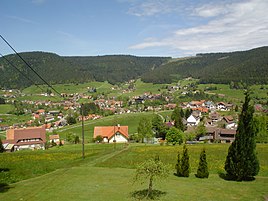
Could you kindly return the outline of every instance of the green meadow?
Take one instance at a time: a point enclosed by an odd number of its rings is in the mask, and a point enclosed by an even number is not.
[[[10,104],[0,104],[0,114],[6,114],[14,109],[14,106]]]
[[[200,201],[215,200],[219,201],[232,200],[240,200],[244,201],[259,200],[265,200],[268,196],[268,144],[257,144],[258,157],[261,165],[261,169],[259,174],[254,181],[246,182],[241,182],[227,181],[219,177],[218,173],[222,173],[225,159],[229,145],[225,144],[188,145],[189,151],[191,170],[190,178],[179,178],[174,175],[177,152],[182,150],[182,145],[170,146],[135,144],[126,145],[90,144],[86,144],[86,156],[84,160],[81,159],[81,145],[70,145],[59,148],[56,147],[45,151],[31,151],[12,153],[5,153],[0,155],[0,167],[2,168],[0,184],[0,200],[10,201],[17,200],[38,200],[42,201],[53,200],[77,200],[108,201],[141,200],[137,193],[147,188],[147,184],[133,183],[133,178],[135,173],[135,169],[138,164],[155,155],[159,155],[161,160],[170,165],[170,173],[167,179],[156,182],[154,188],[162,195],[156,200],[161,200],[165,201],[172,200]],[[195,178],[194,174],[197,168],[200,150],[204,147],[206,148],[207,158],[210,174],[209,179],[201,179]],[[15,180],[5,180],[2,175],[8,175]],[[5,166],[10,168],[5,170]]]

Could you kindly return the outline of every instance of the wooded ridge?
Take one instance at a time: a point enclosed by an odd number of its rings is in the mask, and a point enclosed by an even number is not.
[[[65,83],[78,83],[90,81],[107,81],[112,84],[121,83],[134,79],[141,78],[143,82],[160,83],[170,83],[181,78],[191,77],[200,79],[200,83],[219,83],[242,82],[249,84],[261,84],[268,83],[268,47],[262,47],[251,50],[227,53],[216,53],[198,54],[193,57],[174,59],[170,57],[140,57],[128,55],[89,56],[60,56],[54,53],[38,52],[30,52],[20,53],[23,58],[50,84]],[[0,58],[0,87],[5,88],[22,88],[27,87],[33,84],[30,80],[26,78],[7,62],[4,58]],[[15,54],[4,56],[22,72],[37,84],[43,84],[42,80],[35,75]]]

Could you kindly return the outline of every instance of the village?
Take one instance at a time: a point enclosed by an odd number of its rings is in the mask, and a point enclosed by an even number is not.
[[[186,102],[174,103],[174,98],[173,93],[181,88],[177,86],[172,86],[167,88],[168,93],[163,94],[153,94],[147,91],[143,95],[130,97],[126,101],[122,100],[118,100],[114,97],[106,99],[104,95],[98,95],[95,99],[90,95],[76,93],[72,94],[64,93],[60,95],[65,99],[58,102],[45,100],[41,101],[25,100],[21,101],[23,113],[31,114],[31,119],[24,123],[9,125],[5,125],[3,119],[1,119],[0,130],[6,133],[6,138],[3,142],[4,148],[8,151],[14,151],[24,149],[45,149],[47,143],[61,145],[68,142],[67,137],[60,136],[57,132],[58,129],[84,121],[92,121],[106,117],[104,116],[149,112],[157,113],[161,111],[170,111],[170,114],[177,106],[188,113],[182,120],[185,127],[186,136],[190,133],[196,136],[184,139],[189,143],[215,142],[226,143],[230,143],[234,141],[236,132],[238,117],[234,110],[237,110],[237,106],[229,102],[214,102],[210,100],[193,100]],[[108,143],[114,142],[119,143],[124,143],[133,142],[132,137],[133,133],[128,133],[128,125],[121,125],[110,126],[94,127],[93,139],[101,139],[97,142]],[[91,112],[83,116],[80,114],[81,106],[80,99],[88,100],[91,105]],[[174,126],[174,121],[169,117],[162,117],[164,124],[169,128]],[[162,137],[152,136],[151,143],[159,143],[165,141]],[[201,135],[196,132],[199,125],[204,126],[205,130]],[[15,97],[7,90],[4,97],[10,100]],[[96,89],[88,88],[89,92],[96,92]],[[185,86],[180,94],[185,95],[185,90]],[[55,96],[52,94],[41,94],[44,96]],[[13,99],[12,104],[16,105]]]

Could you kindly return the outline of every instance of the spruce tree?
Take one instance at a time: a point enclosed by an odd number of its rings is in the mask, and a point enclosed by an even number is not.
[[[183,150],[183,154],[181,160],[181,176],[184,177],[189,177],[190,171],[190,166],[189,159],[188,150],[186,146],[187,145],[184,145]]]
[[[0,139],[0,153],[3,153],[5,150],[3,146],[1,138]]]
[[[180,152],[178,152],[177,158],[177,162],[175,167],[176,171],[176,175],[181,177],[182,176],[181,171],[181,161]]]
[[[205,148],[201,151],[200,155],[199,166],[198,164],[197,174],[195,174],[196,177],[201,178],[208,178],[209,174],[208,169],[206,158],[206,155]]]
[[[230,145],[225,163],[225,170],[227,173],[227,178],[236,181],[251,180],[258,174],[259,170],[259,163],[256,152],[255,131],[254,127],[253,118],[254,109],[252,105],[250,105],[250,99],[249,94],[250,93],[246,92],[245,97],[245,101],[242,108],[241,114],[239,115],[239,119],[238,126],[236,134],[235,141]]]

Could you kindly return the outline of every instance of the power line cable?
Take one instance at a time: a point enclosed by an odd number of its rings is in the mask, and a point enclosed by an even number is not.
[[[21,71],[12,63],[4,56],[0,53],[1,57],[4,59],[13,67],[22,75],[31,82],[37,87],[40,89],[42,90],[40,91],[44,91],[44,89],[43,89],[38,85],[31,79],[25,74]]]
[[[30,65],[30,64],[27,63],[21,56],[8,42],[1,34],[0,36],[5,43],[13,50],[16,54],[29,68],[48,86],[53,90],[60,96],[62,95],[52,86],[37,73]]]

